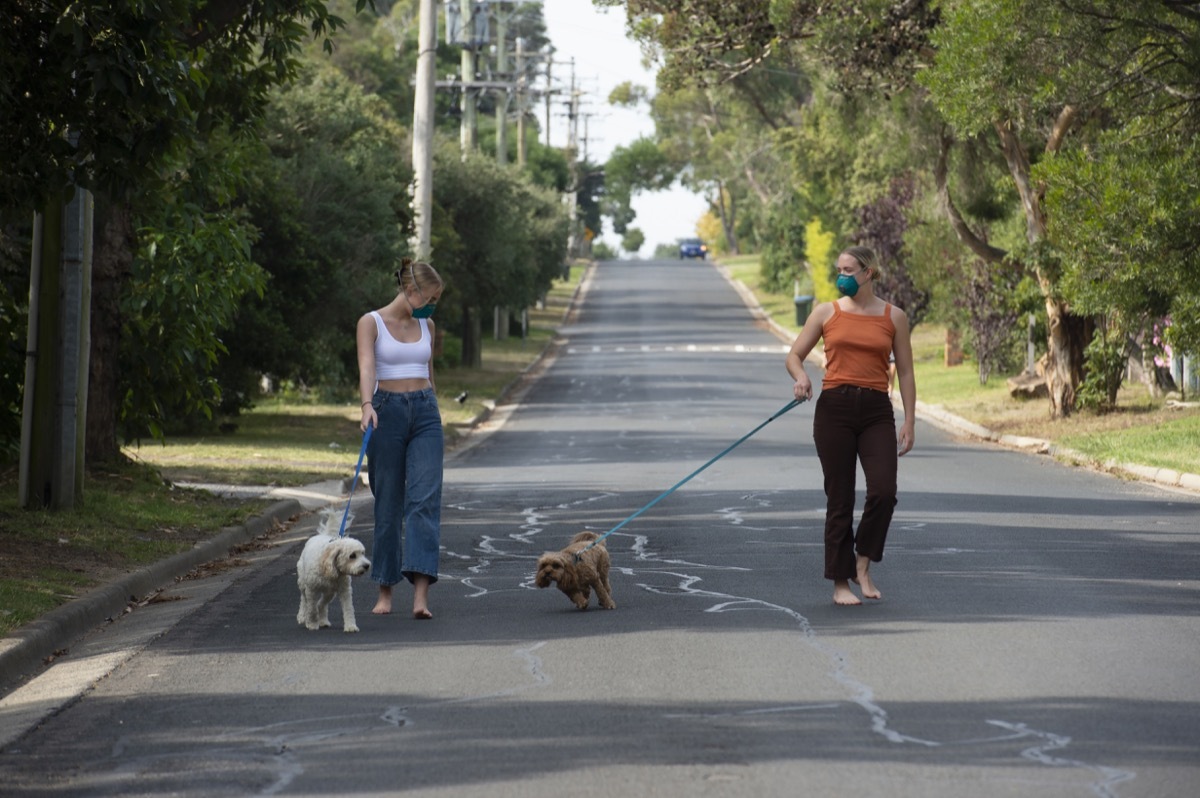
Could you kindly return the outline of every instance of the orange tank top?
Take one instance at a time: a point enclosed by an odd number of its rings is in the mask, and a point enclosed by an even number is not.
[[[895,328],[891,318],[891,305],[887,304],[881,317],[843,312],[835,300],[834,315],[823,325],[824,350],[826,361],[826,369],[822,384],[822,389],[848,384],[886,392],[888,388],[888,372],[889,356],[892,351]]]

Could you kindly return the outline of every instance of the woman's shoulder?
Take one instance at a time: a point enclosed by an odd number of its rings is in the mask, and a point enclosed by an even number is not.
[[[380,322],[384,322],[384,317],[382,314],[382,309],[377,310],[370,310],[362,314],[358,320],[357,325],[360,327],[369,327],[374,330]]]
[[[907,315],[903,309],[893,304],[889,303],[887,307],[887,314],[893,329],[893,335],[898,335],[905,338],[909,332],[909,323]]]

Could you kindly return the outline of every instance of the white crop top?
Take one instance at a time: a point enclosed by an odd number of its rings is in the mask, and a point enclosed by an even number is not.
[[[377,328],[377,335],[375,343],[376,380],[410,379],[429,379],[429,364],[432,354],[431,339],[426,319],[417,319],[422,333],[419,341],[411,343],[397,341],[389,332],[380,314],[376,311],[371,311]]]

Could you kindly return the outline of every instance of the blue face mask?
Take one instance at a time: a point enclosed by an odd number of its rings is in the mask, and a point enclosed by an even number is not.
[[[837,276],[836,286],[840,293],[848,297],[855,296],[860,286],[854,276],[845,274]]]
[[[436,303],[430,302],[420,307],[412,309],[412,316],[416,319],[427,319],[433,316],[436,307]]]

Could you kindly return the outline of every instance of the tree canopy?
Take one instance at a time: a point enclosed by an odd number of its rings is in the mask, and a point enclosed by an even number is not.
[[[1041,297],[1052,413],[1072,413],[1080,385],[1118,362],[1087,347],[1098,330],[1111,340],[1150,343],[1154,317],[1168,327],[1167,339],[1191,352],[1200,349],[1193,327],[1196,189],[1193,179],[1200,75],[1200,7],[1197,3],[1054,0],[855,0],[834,4],[796,0],[686,1],[626,0],[629,29],[662,64],[654,107],[657,141],[689,184],[707,192],[733,240],[762,251],[767,281],[781,286],[807,249],[804,233],[816,222],[835,237],[836,247],[867,240],[883,251],[898,282],[890,289],[915,311],[925,303],[951,325],[1000,316],[963,312],[957,300],[979,281],[973,261],[992,265],[986,297],[1022,308],[1029,300],[1022,274],[1034,277]],[[1150,273],[1168,263],[1189,271],[1172,293],[1158,289]],[[809,262],[818,287],[831,264]],[[1136,228],[1120,227],[1120,207],[1128,207]],[[1005,345],[987,341],[979,329],[979,347],[1002,353]]]
[[[15,376],[0,392],[0,445],[14,453],[19,433],[32,212],[61,201],[74,181],[97,192],[91,386],[88,416],[88,461],[117,456],[118,441],[208,424],[253,402],[260,380],[334,389],[354,382],[353,321],[365,310],[388,301],[396,261],[408,251],[412,92],[417,36],[415,4],[296,0],[247,6],[230,0],[170,0],[57,3],[17,0],[0,34],[0,332],[6,342],[0,372]],[[535,301],[562,270],[567,222],[557,193],[568,189],[569,172],[564,155],[539,145],[532,136],[523,172],[470,158],[492,193],[481,196],[458,155],[444,159],[436,200],[442,225],[434,260],[463,309],[448,305],[440,331],[471,334],[463,319],[501,300],[517,308]],[[522,7],[509,29],[535,51],[547,44],[539,7]],[[438,135],[457,140],[453,93],[438,92]],[[458,50],[439,44],[439,71],[458,66]]]

